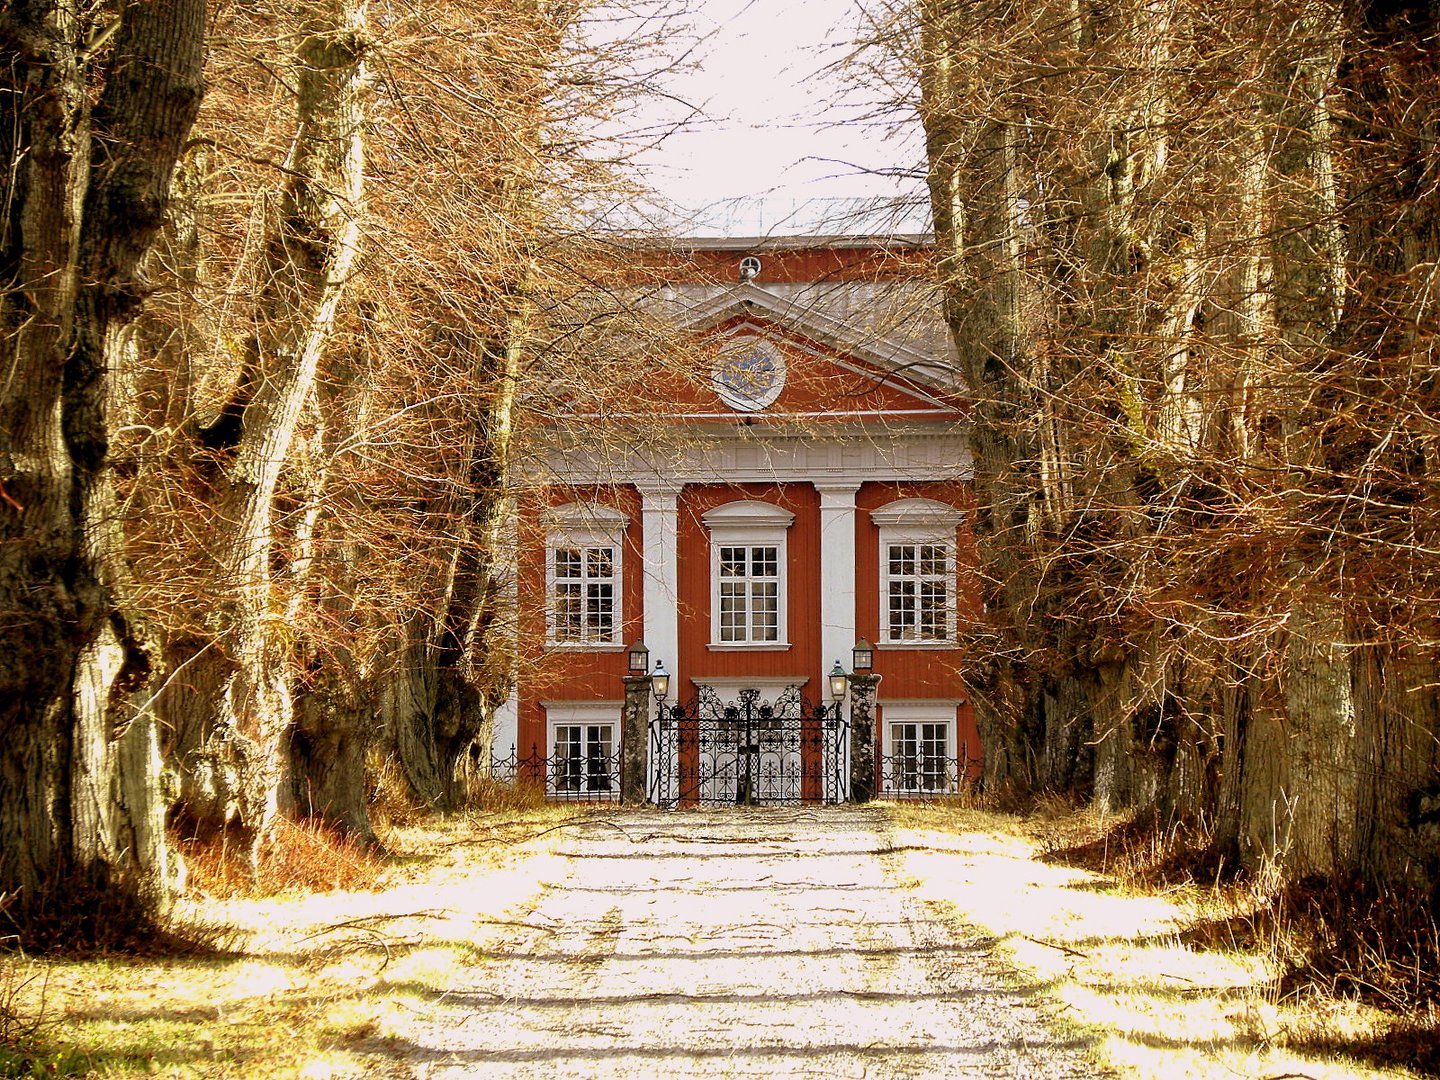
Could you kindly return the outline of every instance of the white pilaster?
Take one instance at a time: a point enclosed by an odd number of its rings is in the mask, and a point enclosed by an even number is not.
[[[677,498],[681,488],[677,485],[638,485],[641,496],[643,583],[643,639],[648,648],[652,663],[662,660],[671,677],[671,700],[686,698],[678,674],[679,603],[678,598],[678,521]]]
[[[525,752],[518,749],[518,692],[512,689],[505,702],[498,706],[493,714],[493,728],[492,751],[495,756],[501,758],[508,757],[512,750],[523,756]]]
[[[857,638],[856,619],[856,496],[859,486],[856,482],[815,484],[820,497],[820,607],[822,652],[818,686],[821,696],[828,696],[828,676],[837,659],[848,671],[851,650]]]

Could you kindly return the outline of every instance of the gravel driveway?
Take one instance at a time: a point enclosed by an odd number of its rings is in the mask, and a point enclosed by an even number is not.
[[[407,1063],[417,1078],[445,1080],[462,1077],[1090,1077],[1098,1075],[1081,1042],[1054,1034],[1034,1000],[1009,976],[983,935],[952,924],[916,897],[881,810],[838,807],[681,812],[623,811],[579,825],[561,849],[558,880],[543,880],[520,925],[499,929],[478,945],[475,965],[404,1033]]]

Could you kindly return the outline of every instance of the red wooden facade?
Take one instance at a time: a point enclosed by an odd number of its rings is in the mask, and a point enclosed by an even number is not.
[[[912,312],[898,331],[865,302],[884,280],[912,277],[925,252],[866,243],[760,250],[700,244],[676,270],[675,323],[694,340],[697,366],[712,379],[669,379],[650,389],[673,403],[673,424],[693,438],[661,465],[590,449],[557,449],[547,468],[567,481],[535,488],[521,501],[518,575],[520,671],[512,730],[496,737],[549,762],[552,795],[618,791],[586,757],[616,749],[628,646],[641,639],[675,676],[670,699],[683,701],[706,688],[723,697],[752,686],[766,696],[787,685],[823,701],[832,664],[849,668],[856,638],[875,644],[882,794],[939,794],[978,771],[979,739],[959,678],[959,630],[978,602],[969,521],[971,494],[963,392],[949,380],[943,335],[913,323],[930,316]]]

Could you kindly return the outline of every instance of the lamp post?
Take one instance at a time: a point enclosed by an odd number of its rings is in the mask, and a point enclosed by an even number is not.
[[[837,708],[837,717],[839,704],[843,700],[848,688],[849,677],[837,659],[829,675],[830,696]]]
[[[868,675],[873,667],[874,648],[866,639],[860,638],[852,649],[852,665],[855,673]]]
[[[882,676],[872,673],[874,649],[864,638],[857,641],[852,652],[853,672],[847,679],[851,693],[850,716],[850,798],[852,802],[869,802],[877,793],[875,741],[876,731],[875,711],[877,688]]]
[[[628,674],[633,675],[647,675],[649,671],[649,649],[642,641],[638,640],[628,649]]]

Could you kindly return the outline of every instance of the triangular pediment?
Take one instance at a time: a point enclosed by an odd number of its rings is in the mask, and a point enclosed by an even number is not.
[[[896,386],[904,386],[935,405],[944,404],[923,391],[935,391],[950,397],[965,394],[966,388],[950,358],[923,352],[906,343],[858,330],[852,325],[800,301],[780,297],[750,283],[742,283],[688,309],[679,319],[680,328],[699,333],[722,329],[734,335],[743,326],[753,333],[763,333],[772,325],[788,338],[813,342],[826,348],[843,367],[847,358],[854,360],[853,370],[863,374],[892,373]]]

